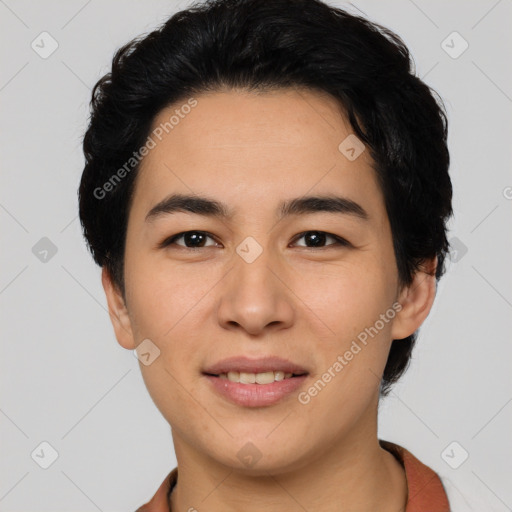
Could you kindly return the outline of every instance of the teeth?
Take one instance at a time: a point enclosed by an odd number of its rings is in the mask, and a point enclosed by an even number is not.
[[[238,372],[231,372],[233,371],[229,372],[228,371],[227,376],[228,380],[232,381],[233,382],[240,382],[240,373]]]
[[[256,374],[250,373],[240,372],[239,377],[239,382],[245,384],[254,384],[256,381]]]
[[[274,371],[265,372],[256,374],[254,373],[230,371],[226,374],[224,373],[219,375],[219,378],[223,379],[227,379],[230,381],[245,384],[251,384],[255,383],[260,384],[269,384],[275,381],[280,381],[292,377],[292,372]]]
[[[267,384],[271,383],[275,381],[275,374],[272,370],[268,372],[254,374],[255,380],[256,383],[261,384]]]

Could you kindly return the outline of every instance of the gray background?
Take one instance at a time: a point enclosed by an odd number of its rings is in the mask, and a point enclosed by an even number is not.
[[[130,39],[153,28],[189,2],[162,1],[54,1],[0,0],[0,47],[1,157],[0,220],[1,224],[0,301],[2,329],[0,430],[1,434],[0,511],[131,511],[151,497],[175,462],[169,427],[148,396],[134,354],[121,348],[114,339],[98,269],[86,249],[77,217],[77,189],[83,165],[81,139],[86,124],[91,87],[108,69],[114,51]],[[512,312],[511,237],[512,220],[511,129],[512,119],[511,0],[450,1],[360,1],[338,4],[391,28],[403,38],[414,56],[418,75],[442,95],[449,114],[455,218],[449,226],[458,248],[439,287],[435,305],[421,332],[410,370],[381,405],[379,437],[400,443],[462,491],[472,489],[497,510],[512,510],[511,466],[512,385],[510,373]],[[44,470],[30,456],[46,440],[58,453],[58,459]],[[38,36],[45,30],[59,43],[56,52],[44,59],[31,48],[32,41],[49,50],[51,41]],[[48,241],[39,241],[46,236],[58,250],[54,255],[41,253]],[[40,464],[51,452],[43,447],[44,456],[33,456]],[[465,43],[454,30],[470,45],[455,59]],[[470,455],[456,470],[465,453]]]

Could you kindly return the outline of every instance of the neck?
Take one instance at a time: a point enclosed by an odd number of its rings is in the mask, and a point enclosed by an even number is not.
[[[376,418],[373,427],[361,430],[361,425],[356,426],[350,435],[334,442],[320,453],[316,453],[303,464],[292,471],[256,476],[250,475],[219,463],[194,449],[183,437],[173,430],[173,437],[178,464],[178,481],[171,495],[170,507],[173,512],[181,512],[206,509],[210,512],[255,512],[263,510],[270,512],[317,510],[325,512],[375,512],[404,512],[407,499],[407,485],[404,470],[394,456],[380,446],[376,436]]]

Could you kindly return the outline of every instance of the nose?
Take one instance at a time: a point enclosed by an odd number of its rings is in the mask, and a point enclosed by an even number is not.
[[[294,305],[294,295],[286,281],[286,273],[282,265],[270,257],[268,250],[264,250],[256,260],[249,263],[236,255],[234,261],[234,266],[227,274],[221,283],[219,303],[217,313],[219,324],[224,328],[230,330],[243,330],[253,336],[264,335],[268,332],[288,328],[293,324],[296,312]]]

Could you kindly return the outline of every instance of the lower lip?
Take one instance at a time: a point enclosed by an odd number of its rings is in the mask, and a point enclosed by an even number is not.
[[[308,375],[303,375],[286,379],[268,384],[243,384],[234,382],[214,376],[208,375],[204,375],[218,393],[235,404],[247,407],[258,407],[267,406],[275,404],[298,389],[303,383]]]

